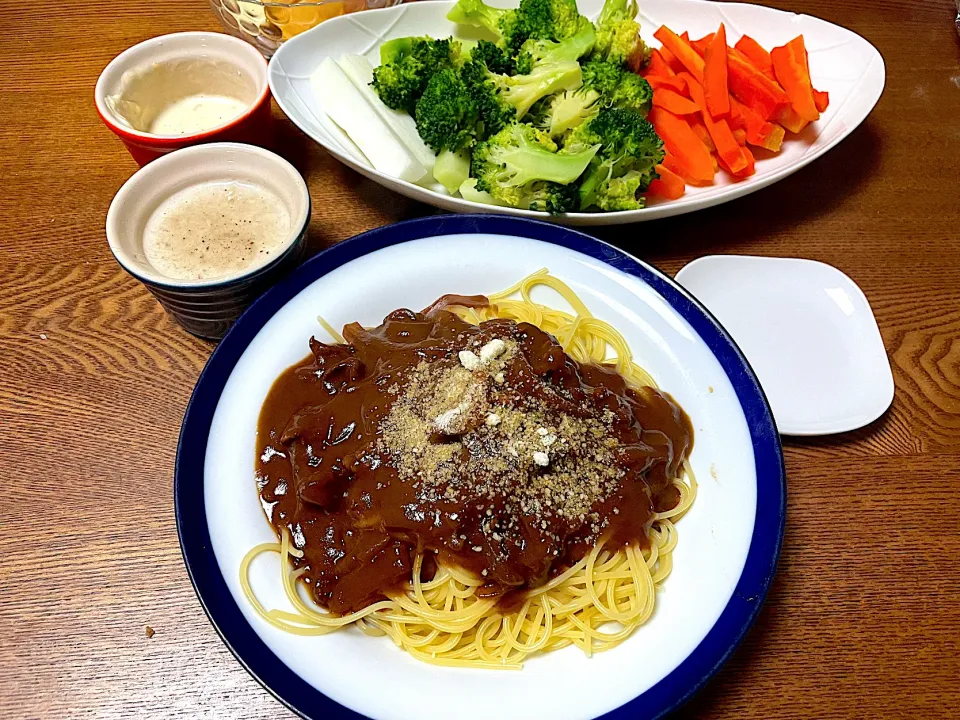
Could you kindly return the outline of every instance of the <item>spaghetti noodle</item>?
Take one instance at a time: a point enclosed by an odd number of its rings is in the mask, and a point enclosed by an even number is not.
[[[621,542],[609,531],[599,530],[586,551],[567,567],[554,567],[544,582],[528,582],[514,593],[492,592],[485,565],[481,572],[463,567],[445,555],[415,547],[405,583],[382,589],[381,598],[345,612],[330,612],[305,595],[312,570],[298,544],[299,524],[292,527],[271,515],[272,505],[265,504],[272,523],[278,528],[279,542],[259,545],[248,552],[240,566],[241,587],[258,614],[276,628],[302,635],[320,635],[351,625],[370,635],[389,636],[397,645],[422,661],[443,665],[495,668],[519,668],[528,656],[574,644],[588,655],[615,647],[650,618],[655,606],[656,589],[670,573],[677,534],[674,524],[690,507],[696,495],[696,482],[688,462],[689,442],[675,459],[673,475],[667,478],[669,500],[654,508],[645,527],[645,536],[634,542]],[[653,378],[634,361],[626,341],[614,327],[594,317],[569,287],[543,269],[502,292],[484,299],[447,297],[434,306],[448,309],[472,326],[496,320],[526,323],[554,336],[568,356],[582,365],[611,365],[634,392],[656,387]],[[263,553],[279,553],[284,591],[294,611],[266,608],[261,604],[249,581],[250,564]],[[574,312],[553,309],[533,300],[531,290],[542,285],[557,291]],[[284,454],[271,447],[262,457]],[[313,582],[318,589],[322,582],[315,576]],[[350,325],[343,334],[351,338]]]

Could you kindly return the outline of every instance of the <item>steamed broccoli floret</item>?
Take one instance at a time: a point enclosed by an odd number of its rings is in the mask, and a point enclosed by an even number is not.
[[[373,87],[382,101],[389,107],[398,110],[404,110],[412,114],[412,109],[430,77],[415,63],[397,62],[378,66],[374,71]]]
[[[459,63],[460,44],[454,39],[435,40],[427,37],[408,37],[388,41],[381,46],[381,65],[374,70],[373,87],[383,102],[393,109],[404,110],[413,115],[416,104],[433,75],[443,68],[453,67]]]
[[[516,62],[504,49],[489,41],[485,40],[480,40],[475,48],[470,51],[470,60],[481,62],[493,73],[512,75],[516,72]]]
[[[556,144],[544,133],[529,125],[514,123],[474,148],[470,174],[477,179],[476,190],[488,193],[497,200],[515,207],[563,212],[571,208],[569,191],[560,189],[547,184],[567,185],[574,184],[590,163],[600,146],[584,146],[576,152],[558,153]]]
[[[518,49],[527,39],[561,41],[576,35],[588,25],[592,25],[589,20],[580,14],[575,0],[521,0],[516,12],[516,26],[512,35],[510,47]]]
[[[570,212],[579,210],[580,200],[577,183],[563,184],[548,181],[531,183],[525,201],[528,209],[547,212],[553,215]]]
[[[638,75],[626,69],[618,62],[597,58],[593,58],[582,65],[582,76],[584,88],[595,90],[601,97],[604,105],[632,109],[645,116],[649,112],[652,102],[653,92],[649,83]]]
[[[496,8],[486,4],[481,0],[459,0],[447,15],[447,19],[458,24],[484,28],[493,34],[502,45],[507,46],[515,31],[517,10]]]
[[[521,75],[516,78],[491,72],[486,62],[503,63],[504,56],[490,42],[484,46],[478,45],[471,57],[460,69],[445,68],[431,78],[415,109],[414,115],[419,133],[424,142],[436,151],[450,150],[457,151],[468,147],[478,140],[484,140],[518,118],[517,101],[526,99],[519,90],[528,86],[521,82]],[[501,91],[508,79],[516,87],[512,95]]]
[[[527,40],[523,45],[516,61],[517,72],[524,73],[529,73],[536,64],[547,62],[575,61],[588,54],[593,49],[596,37],[596,33],[592,24],[587,22],[573,35],[560,41],[550,40]]]
[[[491,79],[496,91],[502,100],[515,108],[517,119],[521,119],[538,100],[554,93],[579,87],[582,83],[580,63],[572,62],[545,63],[535,66],[529,74],[512,76],[494,75]]]
[[[495,8],[485,4],[482,0],[459,0],[446,17],[455,23],[485,28],[494,35],[499,45],[509,51],[511,55],[518,53],[522,45],[529,39],[560,41],[573,36],[591,23],[578,12],[575,0],[521,0],[519,7],[514,10]]]
[[[579,87],[581,83],[580,64],[574,61],[559,63],[544,63],[536,66],[531,73],[522,75],[506,75],[493,72],[480,60],[472,60],[463,65],[461,72],[464,82],[471,90],[487,136],[494,134],[511,121],[522,119],[534,104],[543,97],[564,90]],[[484,133],[479,134],[484,140]]]
[[[531,121],[546,132],[553,138],[557,138],[596,116],[602,106],[600,93],[585,86],[577,89],[560,92],[543,99],[530,111]]]
[[[645,116],[649,112],[652,102],[652,89],[646,80],[625,69],[618,63],[594,57],[582,65],[582,87],[553,95],[537,105],[534,123],[556,138],[596,116],[602,107],[618,107],[634,110]]]
[[[466,63],[461,70],[461,76],[471,95],[472,100],[476,106],[479,123],[475,134],[478,140],[483,140],[499,131],[517,118],[517,109],[500,96],[496,80],[504,76],[493,73],[483,60],[483,53],[476,58]]]
[[[384,42],[379,49],[381,64],[396,62],[408,57],[414,56],[420,61],[430,64],[435,64],[446,61],[459,52],[459,42],[451,38],[439,40],[426,36],[409,36],[411,37],[396,38]]]
[[[621,108],[603,108],[594,119],[573,130],[567,138],[562,153],[578,154],[591,147],[601,146],[580,184],[580,210],[595,206],[603,210],[625,210],[642,208],[645,202],[641,194],[657,176],[655,167],[662,161],[664,155],[663,144],[650,123],[637,111]]]
[[[459,72],[452,68],[444,68],[431,77],[422,95],[416,105],[414,115],[418,132],[425,143],[437,152],[448,150],[457,151],[467,147],[472,143],[478,128],[479,112],[473,91],[463,80]]]
[[[638,9],[636,0],[606,0],[597,21],[597,38],[594,51],[595,55],[623,64],[639,54],[641,58],[646,54],[647,50],[639,35],[640,27],[636,20]]]
[[[620,178],[613,178],[608,181],[603,192],[598,194],[596,202],[600,209],[607,212],[641,209],[645,206],[645,199],[642,195],[646,190],[651,182],[659,176],[655,172],[652,176],[632,170]]]

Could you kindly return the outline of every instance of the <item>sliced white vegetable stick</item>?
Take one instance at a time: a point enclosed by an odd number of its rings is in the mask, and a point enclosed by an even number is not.
[[[370,84],[373,80],[373,66],[364,56],[348,54],[341,56],[337,63],[353,84],[421,164],[431,173],[436,158],[435,154],[422,140],[417,130],[415,120],[407,112],[392,109],[385,105]]]
[[[417,182],[427,174],[426,168],[420,163],[397,137],[351,82],[332,58],[326,57],[311,77],[311,83],[318,103],[323,111],[348,135],[377,170],[393,177],[410,182]]]
[[[346,133],[326,112],[318,111],[315,115],[316,118],[326,132],[328,132],[344,152],[360,163],[367,166],[372,166],[369,160],[365,157],[360,149],[350,138]]]

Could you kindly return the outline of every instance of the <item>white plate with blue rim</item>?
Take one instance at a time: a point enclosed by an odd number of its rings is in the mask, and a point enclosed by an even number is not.
[[[550,224],[500,216],[433,216],[377,229],[344,242],[316,256],[267,293],[245,313],[213,353],[198,382],[185,415],[176,461],[175,510],[185,563],[200,600],[221,637],[251,674],[281,701],[303,717],[425,718],[488,718],[493,701],[499,718],[653,718],[675,709],[702,687],[736,648],[756,618],[774,574],[784,529],[786,490],[780,442],[767,401],[749,365],[728,334],[696,300],[654,268],[597,239]],[[636,358],[690,415],[696,432],[691,464],[701,483],[693,508],[677,525],[679,536],[672,572],[658,592],[654,616],[619,647],[588,658],[575,646],[529,658],[520,672],[437,667],[417,661],[384,638],[372,638],[353,628],[318,637],[291,636],[265,622],[247,601],[239,584],[240,561],[252,546],[276,539],[261,507],[254,478],[256,426],[261,405],[276,376],[306,355],[310,336],[331,340],[317,322],[318,313],[335,327],[354,321],[373,326],[398,307],[423,308],[445,293],[482,294],[500,290],[544,266],[571,287],[595,315],[621,330]],[[284,604],[278,565],[267,558],[253,567],[251,585],[268,607]],[[544,288],[543,302],[562,303]]]
[[[272,93],[284,112],[298,127],[346,165],[395,192],[448,211],[498,213],[556,221],[572,225],[608,225],[638,222],[690,212],[734,200],[785,178],[831,150],[865,120],[882,94],[886,79],[883,59],[875,47],[853,31],[814,17],[744,3],[710,2],[703,0],[642,0],[638,17],[643,39],[652,47],[660,47],[652,35],[661,24],[696,38],[715,31],[721,22],[725,23],[729,45],[746,33],[768,48],[780,46],[802,33],[808,50],[811,77],[815,87],[830,93],[830,105],[821,118],[796,137],[786,141],[780,153],[757,159],[755,175],[738,182],[719,172],[713,185],[702,187],[687,186],[685,195],[676,200],[653,201],[644,209],[606,213],[573,213],[552,217],[546,213],[480,204],[392,177],[374,169],[322,110],[309,78],[326,57],[338,58],[344,54],[364,54],[374,66],[379,65],[379,47],[386,39],[425,35],[441,38],[457,35],[457,26],[445,17],[454,4],[453,0],[419,2],[333,18],[283,44],[271,60],[268,73]],[[577,0],[581,13],[595,21],[604,0]],[[492,0],[491,5],[515,8],[518,0]]]

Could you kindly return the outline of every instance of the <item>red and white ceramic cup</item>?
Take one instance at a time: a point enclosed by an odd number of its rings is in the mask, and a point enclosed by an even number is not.
[[[229,35],[209,32],[183,32],[156,37],[135,45],[114,58],[101,73],[95,88],[96,108],[105,125],[122,140],[138,164],[142,166],[167,153],[185,147],[210,142],[232,141],[264,146],[271,145],[271,109],[266,60],[253,46]]]

